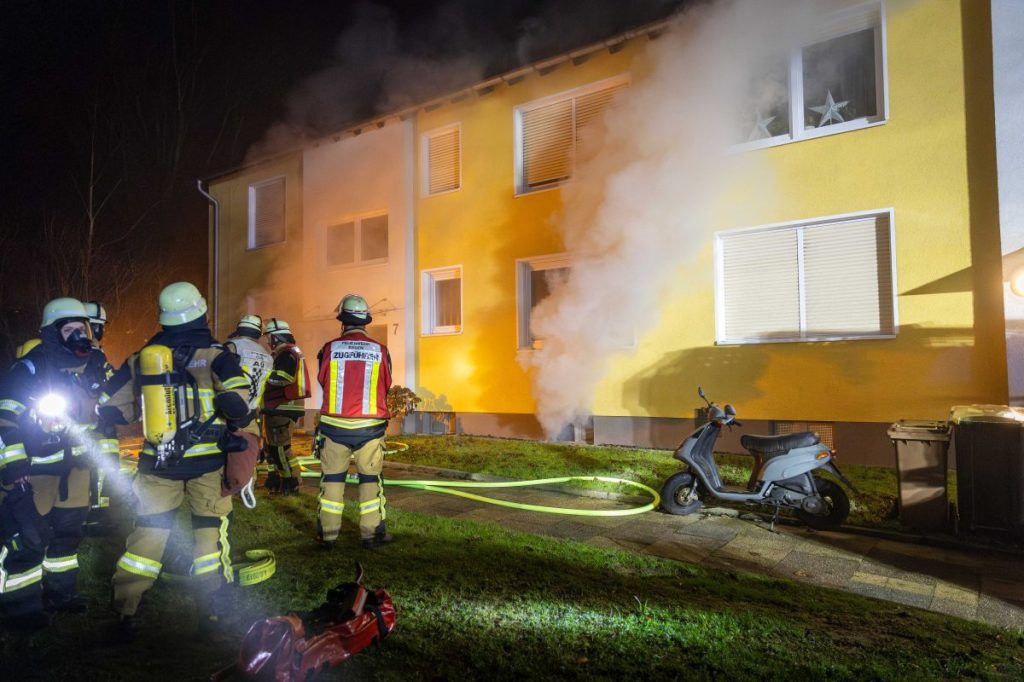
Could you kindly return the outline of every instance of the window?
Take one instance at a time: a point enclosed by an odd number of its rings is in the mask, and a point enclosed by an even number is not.
[[[439,334],[454,334],[462,331],[462,274],[461,265],[422,271],[422,333],[426,335]]]
[[[383,214],[359,218],[324,227],[323,243],[324,265],[328,267],[385,262],[388,257],[388,214]]]
[[[823,219],[803,223],[733,231],[716,235],[716,299],[717,339],[719,343],[767,342],[890,337],[896,334],[894,275],[891,212],[887,211]]]
[[[576,150],[588,124],[600,118],[617,95],[628,87],[628,78],[616,77],[560,95],[524,105],[515,110],[516,157],[516,191],[520,194],[556,186],[571,178]]]
[[[440,194],[461,189],[461,127],[457,124],[428,132],[423,137],[422,146],[423,164],[424,168],[422,173],[424,184],[422,191],[423,196]]]
[[[523,349],[538,349],[543,347],[543,339],[534,334],[532,321],[534,311],[539,303],[549,296],[553,288],[567,281],[570,271],[569,255],[560,254],[521,260],[517,262],[517,302],[518,324],[518,348]]]
[[[819,29],[814,41],[766,64],[755,76],[750,96],[738,121],[737,141],[752,147],[766,146],[859,128],[883,122],[886,118],[885,105],[884,32],[880,2],[870,2],[832,15]]]
[[[248,192],[248,248],[252,249],[284,242],[285,238],[285,177],[279,177],[249,185]]]

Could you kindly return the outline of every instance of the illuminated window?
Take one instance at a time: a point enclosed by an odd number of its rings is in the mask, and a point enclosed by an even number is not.
[[[422,334],[427,335],[455,334],[462,331],[462,266],[453,266],[422,271]]]
[[[885,211],[720,233],[715,238],[717,343],[737,343],[893,337],[896,333],[893,249],[890,211]]]
[[[249,185],[248,192],[248,248],[252,249],[285,242],[285,177],[278,177]]]
[[[600,119],[619,93],[628,88],[628,78],[616,77],[598,83],[520,106],[515,111],[516,159],[516,192],[520,194],[557,186],[571,177],[578,145],[586,135],[588,125]]]
[[[325,226],[323,236],[323,256],[325,266],[330,267],[359,264],[370,264],[386,262],[388,257],[388,214],[381,214],[360,218]]]
[[[767,146],[855,129],[883,122],[886,118],[885,106],[884,27],[882,8],[880,2],[870,2],[830,15],[819,27],[808,43],[775,60],[768,60],[755,76],[750,95],[738,119],[737,141],[751,147]]]
[[[461,127],[456,124],[425,133],[422,142],[423,168],[422,172],[423,182],[422,194],[426,196],[440,194],[457,190],[461,188]]]

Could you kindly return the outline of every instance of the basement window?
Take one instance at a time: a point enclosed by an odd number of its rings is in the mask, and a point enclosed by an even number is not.
[[[894,277],[892,210],[887,210],[717,233],[715,237],[716,299],[716,335],[718,344],[881,338],[893,338],[897,330]]]
[[[282,176],[251,184],[248,188],[248,248],[253,249],[285,242],[285,178]]]
[[[570,178],[574,169],[576,154],[581,141],[585,138],[589,125],[599,120],[618,95],[629,86],[628,76],[619,76],[520,106],[514,110],[515,134],[516,193],[521,194],[559,186]]]
[[[462,266],[452,266],[422,271],[422,335],[432,335],[456,334],[462,332]]]
[[[431,196],[455,191],[461,188],[461,126],[456,124],[428,132],[423,135],[421,144],[422,158],[423,196]]]
[[[388,214],[376,214],[353,219],[323,227],[323,251],[324,265],[329,268],[343,266],[375,264],[387,262],[388,256]]]
[[[808,43],[766,63],[755,76],[746,102],[742,105],[735,136],[741,149],[770,146],[877,125],[886,121],[885,25],[881,2],[870,2],[832,14],[820,24]]]

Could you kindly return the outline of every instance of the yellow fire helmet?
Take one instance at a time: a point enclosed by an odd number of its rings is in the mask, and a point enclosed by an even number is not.
[[[342,298],[337,309],[337,319],[348,325],[352,325],[363,326],[370,323],[372,319],[367,302],[363,297],[357,294],[348,294]]]
[[[285,334],[292,334],[289,324],[285,321],[277,318],[272,318],[266,323],[266,335]]]
[[[259,333],[263,333],[263,323],[262,319],[259,315],[247,314],[242,317],[238,323],[238,328],[244,328],[253,330]]]
[[[83,322],[88,322],[89,316],[83,304],[78,299],[67,297],[62,297],[51,300],[44,306],[40,329],[47,327],[60,320],[67,319],[81,320]]]
[[[198,319],[207,313],[207,302],[195,286],[187,282],[177,282],[164,287],[159,296],[159,321],[161,325],[168,326],[181,325]]]

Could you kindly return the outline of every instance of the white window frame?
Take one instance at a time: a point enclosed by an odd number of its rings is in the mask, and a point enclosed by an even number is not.
[[[389,262],[392,244],[391,239],[391,225],[390,212],[386,210],[377,210],[344,217],[337,220],[320,224],[320,264],[322,269],[330,271],[385,264]],[[362,224],[365,219],[387,216],[388,220],[388,257],[366,260],[360,260],[362,243]],[[329,228],[352,221],[354,225],[354,261],[350,263],[336,264],[328,264],[328,258],[327,237]]]
[[[454,265],[421,270],[421,336],[430,336],[455,335],[461,334],[465,326],[464,296],[465,284],[463,277],[463,265]],[[459,305],[461,325],[454,325],[438,326],[434,324],[436,307],[436,290],[435,286],[437,282],[456,278],[461,280]]]
[[[575,99],[593,92],[624,84],[628,87],[631,83],[630,74],[626,73],[607,78],[593,83],[522,104],[513,108],[514,152],[514,185],[516,197],[557,189],[571,181],[575,173],[575,159],[573,159],[570,177],[564,181],[552,183],[546,186],[532,189],[527,187],[523,173],[523,114],[531,110],[569,99],[573,100],[573,123],[575,127]],[[573,139],[575,145],[575,129]]]
[[[878,112],[875,116],[859,118],[808,130],[804,130],[805,120],[803,85],[803,49],[819,43],[848,35],[857,31],[823,30],[812,38],[789,52],[789,133],[734,145],[731,150],[739,152],[771,147],[884,125],[889,119],[889,98],[888,89],[886,0],[873,0],[834,12],[825,23],[841,23],[845,19],[877,13],[879,20],[875,28],[876,106]]]
[[[249,184],[247,196],[248,219],[247,250],[256,250],[284,244],[287,240],[287,180],[285,175],[279,175]],[[282,198],[283,204],[282,218],[283,222],[282,229],[283,236],[281,240],[260,245],[255,245],[255,209],[256,189],[271,185],[278,182],[282,182]]]
[[[879,209],[763,225],[715,233],[714,242],[716,345],[741,345],[779,343],[808,343],[832,341],[895,339],[899,332],[899,320],[894,208],[890,207]],[[724,255],[721,243],[722,237],[746,232],[784,230],[879,216],[888,217],[890,252],[889,269],[892,289],[891,296],[893,323],[893,333],[825,335],[805,335],[788,337],[725,339],[724,280]],[[800,292],[805,291],[802,264],[803,254],[801,245],[798,249],[798,277]],[[804,300],[800,299],[800,322],[802,329],[806,324],[804,317]]]
[[[421,197],[425,198],[450,194],[461,190],[463,182],[463,169],[462,158],[463,144],[461,132],[461,122],[452,124],[429,130],[422,134],[420,147],[421,179]],[[449,133],[457,130],[459,148],[458,159],[458,186],[452,189],[433,193],[430,192],[430,176],[429,141],[434,137]]]
[[[555,254],[525,258],[516,259],[516,284],[517,348],[521,351],[532,351],[542,348],[543,342],[539,345],[531,338],[530,329],[530,304],[532,293],[530,273],[538,271],[545,271],[568,267],[572,267],[573,263],[570,254],[566,253]]]

